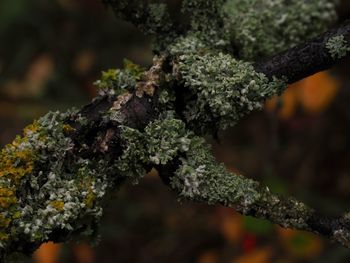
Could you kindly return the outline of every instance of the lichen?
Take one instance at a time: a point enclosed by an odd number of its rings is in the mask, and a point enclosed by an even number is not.
[[[344,35],[339,35],[331,38],[327,41],[326,46],[333,59],[340,59],[346,56],[347,54],[350,50],[350,46],[346,39],[345,39]]]
[[[261,57],[269,56],[279,52],[312,38],[325,31],[336,19],[335,4],[339,1],[335,0],[312,0],[308,1],[292,0],[272,0],[268,1],[254,0],[228,0],[223,9],[227,31],[229,31],[232,44],[236,49],[239,54],[240,58],[247,60],[255,60]]]
[[[215,31],[217,30],[220,17],[220,10],[226,0],[217,0],[213,1],[201,0],[184,0],[182,4],[182,12],[190,16],[189,17],[192,31],[200,31],[205,32],[208,34],[216,34]]]
[[[245,206],[249,206],[258,201],[262,197],[258,191],[258,184],[250,179],[230,173],[226,169],[222,164],[218,164],[212,154],[209,147],[203,139],[192,134],[190,138],[190,143],[184,157],[180,159],[181,163],[175,174],[171,179],[171,187],[177,191],[185,198],[197,201],[203,201],[210,204],[214,204],[235,205],[240,204]]]
[[[18,136],[14,141],[3,149],[0,154],[0,256],[3,256],[6,247],[19,240],[37,245],[50,239],[53,232],[59,230],[65,232],[75,231],[75,236],[88,234],[92,237],[97,233],[90,227],[97,226],[102,213],[102,201],[109,187],[113,186],[113,180],[107,179],[115,170],[108,164],[108,160],[93,158],[88,159],[73,154],[74,143],[68,135],[74,129],[65,121],[77,112],[69,112],[65,114],[52,112],[25,128],[22,137]],[[89,230],[85,227],[87,223],[90,222]]]
[[[196,128],[200,128],[205,133],[208,127],[225,128],[235,125],[237,121],[250,112],[256,109],[260,109],[264,101],[273,95],[280,94],[286,87],[286,83],[284,79],[277,79],[269,80],[264,74],[256,72],[252,63],[234,59],[231,55],[213,51],[205,47],[200,40],[191,37],[180,42],[189,46],[192,52],[186,51],[181,54],[177,44],[170,49],[177,58],[177,62],[174,68],[174,75],[179,77],[186,87],[195,95],[196,99],[188,102],[186,106],[185,116],[188,123]]]
[[[180,152],[186,151],[188,147],[189,141],[187,137],[189,134],[184,123],[180,120],[174,118],[174,112],[169,111],[169,112],[164,113],[156,120],[148,124],[145,128],[143,132],[126,126],[121,126],[121,132],[120,136],[122,140],[122,146],[124,146],[123,153],[117,160],[117,166],[119,170],[119,173],[126,177],[134,179],[135,184],[143,176],[145,175],[145,167],[152,165],[167,164],[167,162],[171,160]]]
[[[137,65],[126,59],[124,61],[124,70],[116,69],[111,69],[102,72],[101,78],[94,83],[98,89],[100,95],[109,94],[113,94],[120,95],[128,91],[133,90],[136,84],[140,79],[144,70],[143,68]]]

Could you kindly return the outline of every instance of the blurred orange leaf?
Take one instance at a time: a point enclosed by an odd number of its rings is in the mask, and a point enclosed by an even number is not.
[[[299,104],[305,112],[309,114],[316,114],[322,112],[329,106],[336,96],[339,89],[339,82],[326,71],[324,71],[316,74],[289,86],[287,90],[279,97],[274,97],[266,102],[266,109],[271,112],[276,111],[281,119],[285,120],[294,116]]]
[[[36,263],[57,263],[58,261],[58,256],[61,248],[61,244],[56,244],[52,242],[48,242],[41,245],[38,250],[37,249],[33,255],[33,258]]]
[[[323,111],[328,107],[335,97],[339,89],[339,84],[337,80],[331,76],[326,72],[321,72],[307,78],[302,81],[302,87],[300,90],[300,102],[303,108],[307,113],[312,114],[319,113]]]
[[[77,261],[77,263],[93,263],[95,258],[95,253],[92,247],[87,244],[80,244],[74,246],[74,253],[76,257]]]
[[[289,229],[285,229],[281,227],[278,227],[278,233],[282,241],[283,246],[287,251],[290,254],[294,257],[300,259],[311,259],[317,257],[321,253],[323,246],[322,240],[319,236],[312,234],[308,232],[298,231]]]
[[[200,255],[197,261],[197,263],[217,263],[219,260],[218,254],[217,252],[213,250],[209,250]]]
[[[295,114],[297,106],[298,98],[298,93],[297,91],[299,87],[300,83],[296,83],[294,84],[289,86],[287,90],[280,96],[282,97],[274,97],[266,102],[266,108],[270,111],[277,111],[278,115],[280,118],[285,120],[290,118]]]
[[[272,262],[270,261],[272,254],[272,249],[268,247],[263,248],[257,249],[249,253],[243,255],[230,262],[232,263],[268,263]]]
[[[241,238],[243,233],[243,228],[242,217],[236,213],[227,213],[225,214],[224,214],[221,220],[221,226],[220,224],[221,231],[224,236],[229,243],[234,244],[238,242]]]

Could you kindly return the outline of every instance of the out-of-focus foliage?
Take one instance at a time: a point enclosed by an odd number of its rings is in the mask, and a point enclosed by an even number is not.
[[[240,216],[230,209],[194,204],[180,204],[153,172],[136,186],[127,186],[115,197],[106,211],[101,230],[101,244],[94,249],[85,244],[46,244],[34,255],[33,262],[43,263],[142,262],[187,262],[210,263],[222,262],[243,263],[298,263],[302,262],[339,263],[350,262],[350,252],[311,234],[282,229],[267,222]],[[99,77],[100,71],[121,66],[125,57],[146,67],[150,63],[151,55],[149,43],[136,29],[116,19],[103,6],[99,0],[0,0],[0,145],[9,142],[29,122],[51,109],[64,109],[86,103],[96,92],[93,82]],[[331,213],[340,211],[347,207],[350,196],[350,113],[348,106],[350,99],[349,61],[330,72],[324,72],[302,81],[289,88],[281,98],[268,102],[266,111],[254,113],[233,129],[219,135],[221,143],[213,142],[217,158],[225,163],[231,171],[239,171],[263,182],[276,192],[293,194],[324,211]],[[341,12],[345,14],[350,11],[350,5],[345,0]],[[172,0],[171,5],[175,14],[178,1]]]

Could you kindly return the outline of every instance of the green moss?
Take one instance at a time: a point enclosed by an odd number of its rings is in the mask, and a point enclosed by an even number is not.
[[[350,51],[350,47],[348,43],[343,35],[339,35],[329,39],[326,44],[326,47],[331,55],[333,59],[340,59],[346,56],[349,51]]]

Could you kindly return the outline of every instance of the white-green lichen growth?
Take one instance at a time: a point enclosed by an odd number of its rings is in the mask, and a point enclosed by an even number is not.
[[[237,60],[230,55],[219,52],[212,51],[204,46],[201,41],[192,37],[184,39],[170,49],[177,58],[177,62],[174,72],[193,93],[197,99],[187,102],[185,114],[187,121],[191,124],[200,125],[204,132],[207,127],[223,128],[223,129],[236,124],[238,120],[253,110],[261,108],[264,101],[268,98],[274,95],[279,94],[286,88],[286,82],[282,79],[277,79],[269,80],[263,73],[259,73],[255,71],[254,67],[251,63]],[[190,48],[182,54],[180,48],[183,43]]]
[[[239,205],[247,207],[259,201],[262,195],[258,192],[259,184],[247,178],[230,173],[226,169],[223,164],[218,164],[211,152],[210,148],[203,139],[192,134],[188,150],[185,153],[184,157],[180,158],[181,163],[174,176],[171,180],[171,186],[183,197],[197,201],[203,201],[210,204]]]
[[[121,174],[126,177],[132,178],[135,182],[145,174],[146,172],[144,167],[151,165],[164,165],[178,155],[179,152],[187,151],[190,142],[189,137],[190,132],[188,132],[184,123],[180,120],[173,118],[173,112],[166,112],[158,119],[148,124],[143,132],[126,126],[121,126],[121,137],[124,146],[123,153],[117,162],[117,166]]]
[[[23,137],[19,137],[1,152],[0,169],[0,182],[1,196],[15,197],[14,201],[7,198],[6,206],[3,199],[1,199],[3,206],[0,205],[0,227],[0,258],[6,248],[16,242],[32,244],[34,249],[37,245],[53,238],[54,233],[61,233],[61,238],[71,239],[84,236],[91,239],[97,235],[96,228],[102,215],[102,202],[109,188],[113,187],[113,180],[110,175],[114,172],[107,160],[96,157],[84,158],[73,152],[74,144],[71,138],[66,135],[74,130],[70,125],[65,123],[68,117],[77,113],[75,112],[68,112],[64,114],[52,111],[25,129]],[[16,247],[17,251],[21,251],[22,247]],[[8,189],[5,194],[4,189]]]
[[[241,58],[247,60],[255,60],[259,58],[272,55],[312,38],[325,31],[336,19],[335,4],[339,1],[335,0],[312,0],[308,1],[294,0],[271,0],[267,1],[255,0],[228,0],[223,9],[225,17],[225,23],[230,34],[231,42]]]
[[[333,59],[340,59],[346,56],[350,50],[350,46],[346,39],[345,39],[344,35],[339,35],[331,38],[327,41],[326,46]]]
[[[100,95],[108,94],[113,95],[119,95],[129,90],[133,90],[137,83],[142,76],[143,71],[144,73],[144,68],[141,67],[126,59],[124,61],[124,69],[111,69],[102,72],[101,78],[94,83],[98,90]]]

